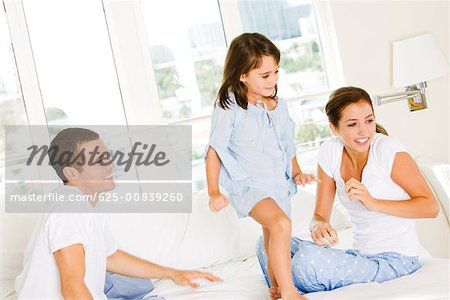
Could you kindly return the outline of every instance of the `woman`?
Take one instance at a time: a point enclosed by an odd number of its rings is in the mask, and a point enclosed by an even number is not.
[[[435,218],[439,211],[439,206],[431,191],[412,158],[400,143],[388,136],[384,128],[376,124],[372,103],[366,91],[355,87],[344,87],[333,92],[325,108],[334,137],[324,143],[319,151],[318,166],[318,180],[315,211],[310,227],[313,243],[296,238],[291,239],[292,268],[295,286],[302,292],[312,292],[330,290],[356,283],[369,282],[381,282],[413,273],[420,268],[418,256],[420,246],[415,229],[415,218]],[[329,222],[336,193],[343,206],[347,209],[353,224],[354,249],[342,250],[330,248],[338,242],[338,235]],[[258,256],[265,275],[265,256],[261,242],[258,245]],[[278,290],[271,289],[272,298],[278,296]]]

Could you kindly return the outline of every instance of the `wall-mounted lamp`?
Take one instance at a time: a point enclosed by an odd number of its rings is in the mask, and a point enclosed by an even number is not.
[[[407,99],[411,111],[419,110],[427,107],[425,92],[427,86],[426,81],[434,79],[444,75],[448,72],[448,64],[444,55],[431,35],[427,34],[423,34],[412,38],[393,42],[393,87],[405,87],[405,92],[379,96],[375,96],[376,103],[380,105],[388,103]]]

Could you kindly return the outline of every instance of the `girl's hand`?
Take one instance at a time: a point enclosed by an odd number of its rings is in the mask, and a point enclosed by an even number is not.
[[[293,177],[294,182],[299,185],[305,186],[305,184],[308,184],[314,181],[319,182],[320,182],[316,177],[314,174],[310,174],[300,173]]]
[[[330,247],[335,246],[338,242],[338,236],[336,232],[330,224],[326,222],[319,222],[313,227],[311,232],[311,236],[313,240],[316,244],[321,246]]]
[[[217,193],[215,194],[210,194],[209,197],[209,206],[212,212],[217,212],[221,210],[221,209],[225,207],[229,204],[229,200],[222,194],[221,193]]]
[[[376,210],[377,200],[371,196],[366,187],[360,182],[354,178],[350,178],[346,183],[346,192],[347,192],[350,199],[351,200],[359,200],[367,209],[372,210]]]

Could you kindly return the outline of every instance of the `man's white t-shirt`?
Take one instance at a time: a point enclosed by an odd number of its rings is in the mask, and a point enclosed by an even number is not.
[[[318,161],[320,166],[325,173],[335,181],[337,196],[348,212],[353,225],[354,248],[364,255],[372,255],[384,252],[397,252],[409,256],[418,256],[420,246],[415,228],[415,220],[368,210],[359,200],[350,200],[345,190],[345,183],[341,175],[341,164],[344,145],[339,137],[334,137],[323,143],[320,149]],[[371,195],[376,199],[399,201],[410,199],[409,194],[392,180],[391,173],[396,153],[405,152],[405,148],[395,140],[390,137],[377,133],[374,138],[370,147],[367,164],[363,170],[362,181]]]
[[[83,202],[83,213],[49,213],[45,214],[40,224],[36,227],[25,251],[24,258],[24,266],[23,270],[16,279],[15,286],[20,299],[62,299],[60,284],[60,277],[53,253],[58,250],[76,244],[82,244],[85,252],[85,276],[84,281],[94,299],[105,299],[104,290],[106,267],[106,258],[116,251],[117,247],[107,228],[104,217],[96,212],[89,202]],[[82,194],[78,188],[69,186],[63,186],[54,192],[65,195]]]

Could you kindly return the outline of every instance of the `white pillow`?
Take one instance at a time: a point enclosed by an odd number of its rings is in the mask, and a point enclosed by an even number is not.
[[[315,206],[315,195],[311,194],[308,190],[299,189],[299,191],[295,196],[291,198],[291,209],[292,231],[292,236],[298,236],[304,238],[310,238],[309,224],[313,214]],[[250,217],[244,218],[239,221],[240,229],[240,256],[234,257],[237,259],[243,259],[255,254],[255,248],[257,240],[262,234],[261,225],[251,218]],[[336,199],[334,205],[330,222],[333,227],[338,230],[346,229],[351,227],[351,222],[346,210],[342,205],[338,199]]]
[[[241,255],[243,250],[239,242],[241,233],[240,232],[239,220],[235,211],[230,205],[216,213],[211,212],[208,204],[209,198],[207,192],[204,190],[197,193],[193,194],[192,207],[192,212],[184,239],[182,244],[179,258],[177,262],[177,267],[184,269],[200,268],[227,262]]]
[[[176,265],[180,268],[193,268],[204,267],[227,262],[233,260],[241,260],[249,257],[255,254],[255,248],[257,240],[262,234],[262,230],[260,225],[250,217],[239,219],[233,207],[230,205],[215,214],[211,212],[208,205],[209,198],[207,192],[204,190],[193,195],[193,205],[188,228],[185,237],[179,259]],[[315,206],[315,196],[305,191],[302,191],[292,198],[292,231],[293,235],[309,235],[309,225]],[[339,201],[335,201],[335,205],[333,211],[331,219],[331,223],[336,230],[340,230],[351,226],[351,222],[343,207],[341,206]]]
[[[135,255],[159,264],[181,269],[195,269],[223,263],[233,260],[245,258],[255,254],[256,239],[261,235],[260,225],[250,218],[239,219],[231,204],[217,213],[211,212],[208,204],[209,198],[207,192],[204,190],[193,194],[192,201],[192,214],[107,214],[109,227],[120,248]]]
[[[311,189],[299,189],[299,192],[295,196],[291,198],[291,208],[292,230],[292,236],[310,236],[309,226],[315,207],[315,195],[311,193]],[[336,198],[334,202],[330,223],[335,230],[339,230],[349,228],[351,227],[351,222],[348,214],[338,199]]]
[[[0,297],[2,298],[11,293],[14,292],[14,281],[16,276],[22,271],[23,265],[23,257],[25,249],[36,225],[42,217],[42,214],[34,213],[27,214],[25,213],[14,213],[6,214],[2,212],[0,221],[1,227],[1,252],[0,279],[2,287]]]
[[[426,179],[439,200],[444,212],[448,219],[450,219],[450,164],[441,162],[427,157],[418,157],[416,161],[422,173]]]
[[[256,244],[259,237],[262,236],[262,229],[260,224],[250,217],[246,217],[248,218],[243,218],[239,220],[240,239],[239,238],[240,252],[235,255],[234,260],[243,260],[252,256],[256,254]]]
[[[121,249],[143,258],[159,264],[182,269],[194,269],[223,263],[233,260],[245,259],[255,254],[255,248],[257,240],[262,234],[261,226],[250,217],[239,219],[231,204],[217,213],[211,212],[208,204],[209,198],[207,192],[204,190],[192,195],[192,214],[108,214],[109,226]],[[315,205],[315,196],[309,193],[302,191],[292,198],[292,209],[293,235],[309,234],[309,225]],[[336,207],[333,211],[331,222],[336,230],[347,228],[350,223],[348,217]]]
[[[142,258],[165,266],[176,267],[181,248],[186,231],[188,227],[190,217],[190,213],[118,213],[116,214],[106,214],[108,221],[108,226],[120,249]]]

